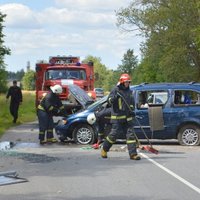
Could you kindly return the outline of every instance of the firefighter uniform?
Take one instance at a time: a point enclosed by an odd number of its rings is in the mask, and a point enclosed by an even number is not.
[[[62,89],[60,85],[56,85],[52,87],[49,93],[45,95],[38,106],[37,112],[39,123],[39,136],[40,144],[43,144],[47,142],[51,143],[56,142],[57,142],[53,135],[53,129],[54,127],[53,116],[63,112],[64,111],[64,107],[60,99],[59,98],[58,94],[62,92]],[[48,140],[45,140],[45,133],[46,135],[46,139]]]
[[[117,85],[111,92],[108,98],[108,103],[111,104],[111,119],[112,127],[111,131],[106,138],[103,144],[103,149],[102,147],[101,154],[102,158],[107,158],[107,153],[110,149],[114,143],[115,143],[119,133],[122,132],[126,134],[126,141],[130,158],[131,159],[136,160],[140,160],[140,158],[137,154],[136,147],[136,143],[137,143],[134,131],[133,120],[134,116],[130,109],[134,111],[134,100],[132,92],[129,87],[130,82],[130,78],[128,74],[122,74],[120,78],[120,84]],[[129,109],[127,105],[127,103],[130,107]],[[126,100],[126,103],[123,101]]]
[[[97,124],[98,122],[98,142],[96,143],[100,144],[103,140],[105,137],[105,125],[108,123],[110,123],[111,117],[111,107],[105,107],[105,108],[95,113]]]

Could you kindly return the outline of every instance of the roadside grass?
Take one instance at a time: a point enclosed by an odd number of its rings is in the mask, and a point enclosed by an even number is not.
[[[9,111],[9,109],[10,101],[6,102],[6,95],[4,94],[0,94],[0,137],[2,136],[5,131],[11,127],[13,127],[21,124],[27,122],[35,121],[37,119],[35,105],[35,92],[33,91],[22,91],[23,97],[23,101],[19,108],[18,117],[17,123],[15,124],[12,123],[13,118],[12,117]]]

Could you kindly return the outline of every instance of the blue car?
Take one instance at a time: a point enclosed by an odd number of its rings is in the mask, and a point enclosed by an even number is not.
[[[190,83],[162,83],[150,84],[146,83],[138,85],[131,86],[135,101],[135,126],[134,126],[136,134],[139,139],[145,139],[146,135],[150,139],[177,139],[180,145],[196,146],[200,144],[200,84],[192,82]],[[107,95],[98,101],[71,115],[63,119],[56,127],[56,132],[61,141],[68,139],[73,139],[76,143],[83,144],[91,144],[97,141],[98,123],[90,124],[87,120],[88,115],[107,106]],[[122,133],[122,139],[125,137]],[[111,127],[109,123],[107,127]]]

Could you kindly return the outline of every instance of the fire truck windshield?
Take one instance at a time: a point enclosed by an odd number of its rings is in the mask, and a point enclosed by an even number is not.
[[[70,69],[63,69],[57,70],[59,69],[53,70],[52,69],[47,71],[45,76],[46,78],[46,80],[50,80],[67,79],[71,79],[86,80],[86,74],[85,70],[79,69],[81,70],[75,69],[76,70]]]

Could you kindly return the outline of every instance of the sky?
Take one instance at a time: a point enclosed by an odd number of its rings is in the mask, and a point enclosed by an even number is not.
[[[126,33],[121,31],[116,25],[117,20],[116,11],[123,7],[127,7],[132,0],[17,0],[13,1],[9,0],[0,0],[0,12],[7,15],[3,24],[5,26],[3,30],[4,36],[4,45],[11,49],[11,56],[5,56],[6,70],[14,72],[24,69],[25,71],[29,61],[30,63],[31,69],[35,70],[35,64],[40,60],[48,60],[50,56],[65,55],[79,56],[81,60],[90,55],[100,58],[102,63],[109,69],[116,69],[122,62],[123,56],[129,48],[134,50],[134,54],[140,58],[140,45],[142,41],[141,37],[137,36],[138,32]]]

